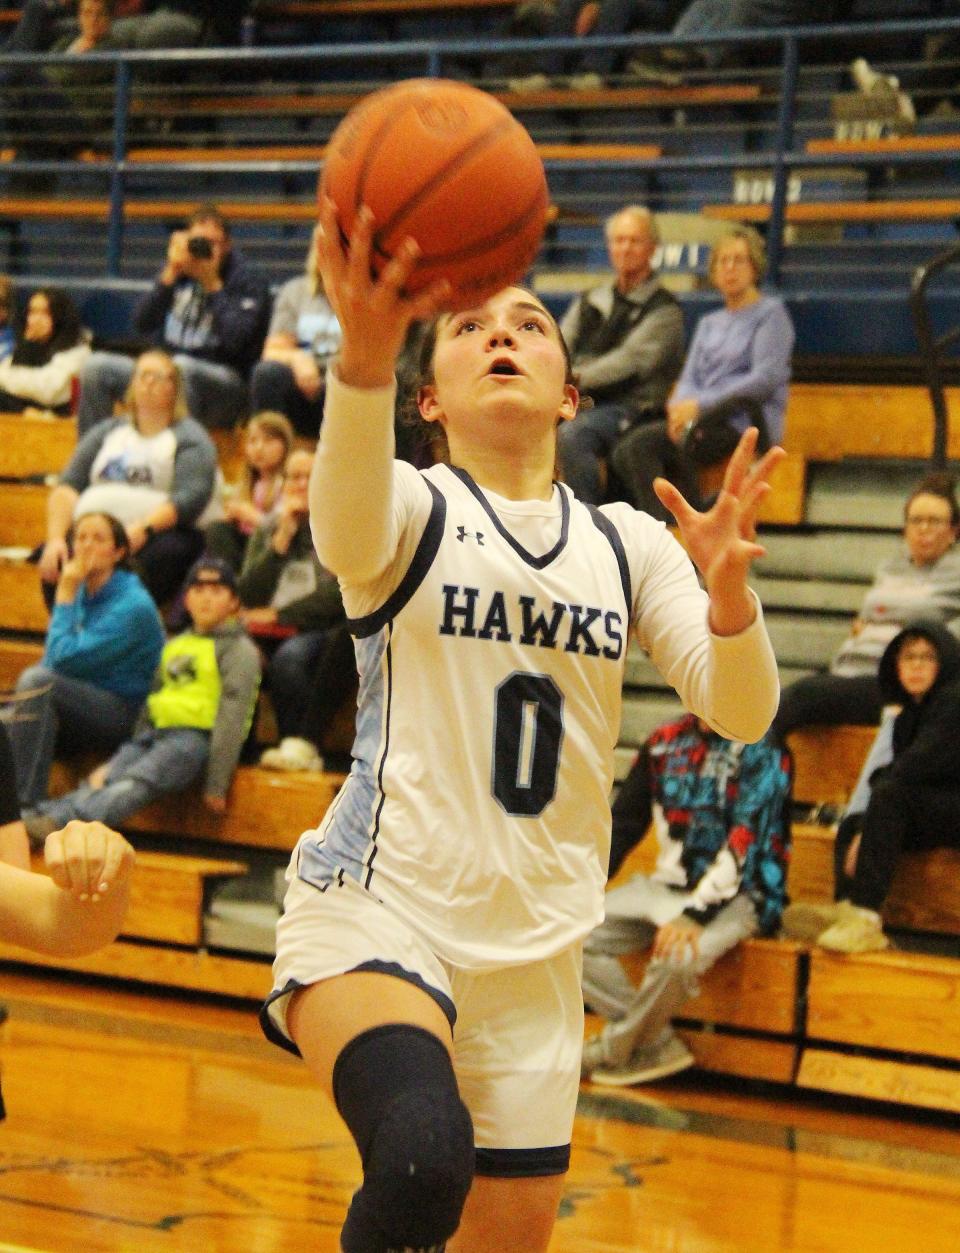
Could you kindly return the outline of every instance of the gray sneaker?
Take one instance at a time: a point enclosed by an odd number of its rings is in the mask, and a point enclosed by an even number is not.
[[[695,1057],[678,1037],[671,1034],[664,1043],[636,1048],[626,1063],[619,1067],[598,1066],[592,1071],[591,1080],[598,1085],[613,1086],[627,1086],[649,1082],[687,1069],[695,1064]]]
[[[609,1066],[609,1060],[606,1054],[602,1033],[585,1040],[583,1047],[581,1061],[581,1080],[589,1080],[595,1069]]]

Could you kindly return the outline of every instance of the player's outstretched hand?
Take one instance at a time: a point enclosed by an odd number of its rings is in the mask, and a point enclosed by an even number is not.
[[[450,284],[443,280],[410,298],[403,289],[418,260],[419,249],[413,238],[407,238],[377,277],[371,267],[375,224],[371,210],[365,205],[358,210],[351,238],[343,246],[335,205],[329,197],[323,197],[320,204],[319,267],[327,296],[341,326],[342,340],[336,368],[340,380],[354,386],[371,388],[388,385],[393,380],[395,364],[411,322],[432,316],[450,295]]]
[[[55,884],[79,900],[98,901],[101,896],[125,883],[132,871],[135,860],[135,851],[122,835],[99,822],[86,822],[71,820],[64,828],[49,835],[45,843],[44,854],[47,868]]]
[[[703,577],[711,602],[711,627],[719,634],[733,634],[749,625],[755,611],[747,595],[746,582],[750,564],[766,551],[756,540],[756,523],[759,504],[770,489],[769,476],[786,454],[781,447],[773,447],[754,463],[758,430],[750,427],[741,438],[728,464],[721,489],[712,507],[703,513],[693,509],[676,487],[660,477],[654,481],[654,487],[658,497],[676,519],[684,545]]]

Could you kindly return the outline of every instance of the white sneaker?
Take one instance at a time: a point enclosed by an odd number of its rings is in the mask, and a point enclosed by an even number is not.
[[[324,772],[325,763],[311,742],[300,737],[284,737],[278,746],[266,750],[262,755],[259,764],[264,768],[291,771],[307,771]]]
[[[551,86],[549,77],[543,73],[534,73],[526,76],[509,79],[507,85],[510,92],[520,94],[542,91],[547,89]]]
[[[853,906],[854,912],[851,916],[838,920],[818,937],[817,942],[819,946],[834,952],[849,954],[882,951],[890,946],[890,942],[883,932],[881,916],[872,910]]]
[[[568,81],[570,89],[577,91],[592,91],[604,89],[605,83],[601,75],[594,72],[585,72],[570,76]]]
[[[899,91],[900,84],[897,76],[882,74],[874,69],[865,58],[861,57],[851,62],[849,69],[852,79],[859,90],[867,95],[876,92],[885,92],[890,93]]]
[[[648,1082],[680,1072],[694,1065],[695,1058],[679,1037],[671,1034],[665,1043],[636,1048],[626,1063],[619,1067],[598,1066],[592,1070],[590,1077],[592,1082],[606,1086],[627,1086]]]

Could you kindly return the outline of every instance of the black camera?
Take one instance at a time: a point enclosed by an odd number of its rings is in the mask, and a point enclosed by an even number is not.
[[[202,260],[210,260],[213,255],[213,245],[211,241],[204,237],[200,236],[190,236],[187,241],[187,249],[190,256],[195,259]]]

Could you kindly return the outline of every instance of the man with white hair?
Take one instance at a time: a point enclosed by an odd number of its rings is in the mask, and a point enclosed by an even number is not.
[[[561,321],[561,330],[568,345],[581,394],[589,396],[593,404],[560,428],[559,451],[566,481],[582,501],[601,504],[606,490],[605,457],[616,440],[634,425],[663,418],[667,396],[682,366],[684,346],[682,311],[678,302],[657,280],[651,264],[659,239],[654,216],[642,205],[629,205],[615,213],[605,224],[606,241],[613,272],[612,279],[575,300]]]

